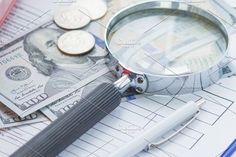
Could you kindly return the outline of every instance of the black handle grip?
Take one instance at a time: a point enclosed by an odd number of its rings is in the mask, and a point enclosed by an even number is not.
[[[121,99],[121,94],[112,84],[104,83],[99,86],[91,93],[81,100],[79,104],[73,107],[67,112],[62,116],[53,122],[41,132],[10,156],[12,157],[52,157],[57,155],[92,127],[103,118],[117,107],[120,103]]]

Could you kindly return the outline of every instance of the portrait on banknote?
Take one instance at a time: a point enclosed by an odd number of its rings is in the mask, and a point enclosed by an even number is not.
[[[24,40],[24,48],[29,57],[29,60],[34,67],[42,74],[50,77],[47,83],[45,88],[46,92],[50,95],[54,95],[54,94],[62,91],[74,85],[83,79],[80,75],[89,75],[89,73],[93,73],[93,67],[96,63],[99,64],[99,59],[103,59],[106,53],[102,54],[101,53],[96,56],[96,53],[92,56],[86,55],[74,56],[65,54],[58,49],[56,44],[57,40],[63,33],[63,31],[59,29],[47,28],[42,28],[44,29],[39,29],[33,32],[26,36]]]

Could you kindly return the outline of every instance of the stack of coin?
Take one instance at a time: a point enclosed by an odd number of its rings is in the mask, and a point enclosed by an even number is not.
[[[57,11],[54,16],[54,20],[55,22],[60,28],[68,30],[73,30],[64,34],[59,38],[58,43],[58,47],[63,53],[71,55],[79,55],[84,54],[90,51],[95,45],[95,40],[93,36],[89,33],[81,30],[76,30],[82,28],[88,25],[91,21],[96,20],[102,17],[106,14],[107,10],[107,6],[105,2],[102,0],[77,0],[73,5],[63,8]]]

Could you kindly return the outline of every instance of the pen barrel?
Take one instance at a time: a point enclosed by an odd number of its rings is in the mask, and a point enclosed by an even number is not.
[[[134,156],[141,151],[149,144],[155,140],[162,137],[164,135],[169,131],[173,129],[186,121],[191,118],[198,112],[199,108],[194,102],[190,102],[185,105],[163,120],[162,121],[146,131],[143,132],[125,145],[124,145],[109,156],[110,157],[130,157]]]
[[[19,149],[10,157],[53,157],[57,155],[87,131],[91,128],[98,122],[112,111],[120,104],[121,98],[121,94],[114,85],[105,83],[99,86],[92,92],[84,98],[81,99],[79,104],[71,108],[70,110],[53,122],[41,132]]]
[[[236,138],[224,152],[220,157],[231,157],[232,156],[233,157],[234,153],[236,153]]]

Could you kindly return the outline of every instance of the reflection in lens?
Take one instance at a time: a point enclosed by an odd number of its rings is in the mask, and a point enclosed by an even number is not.
[[[119,21],[113,28],[109,36],[109,46],[112,53],[126,68],[131,69],[135,72],[156,75],[181,75],[203,71],[215,65],[222,57],[226,49],[226,41],[222,32],[217,26],[206,19],[198,15],[189,13],[182,11],[162,9],[156,9],[154,10],[149,10],[133,13]]]

